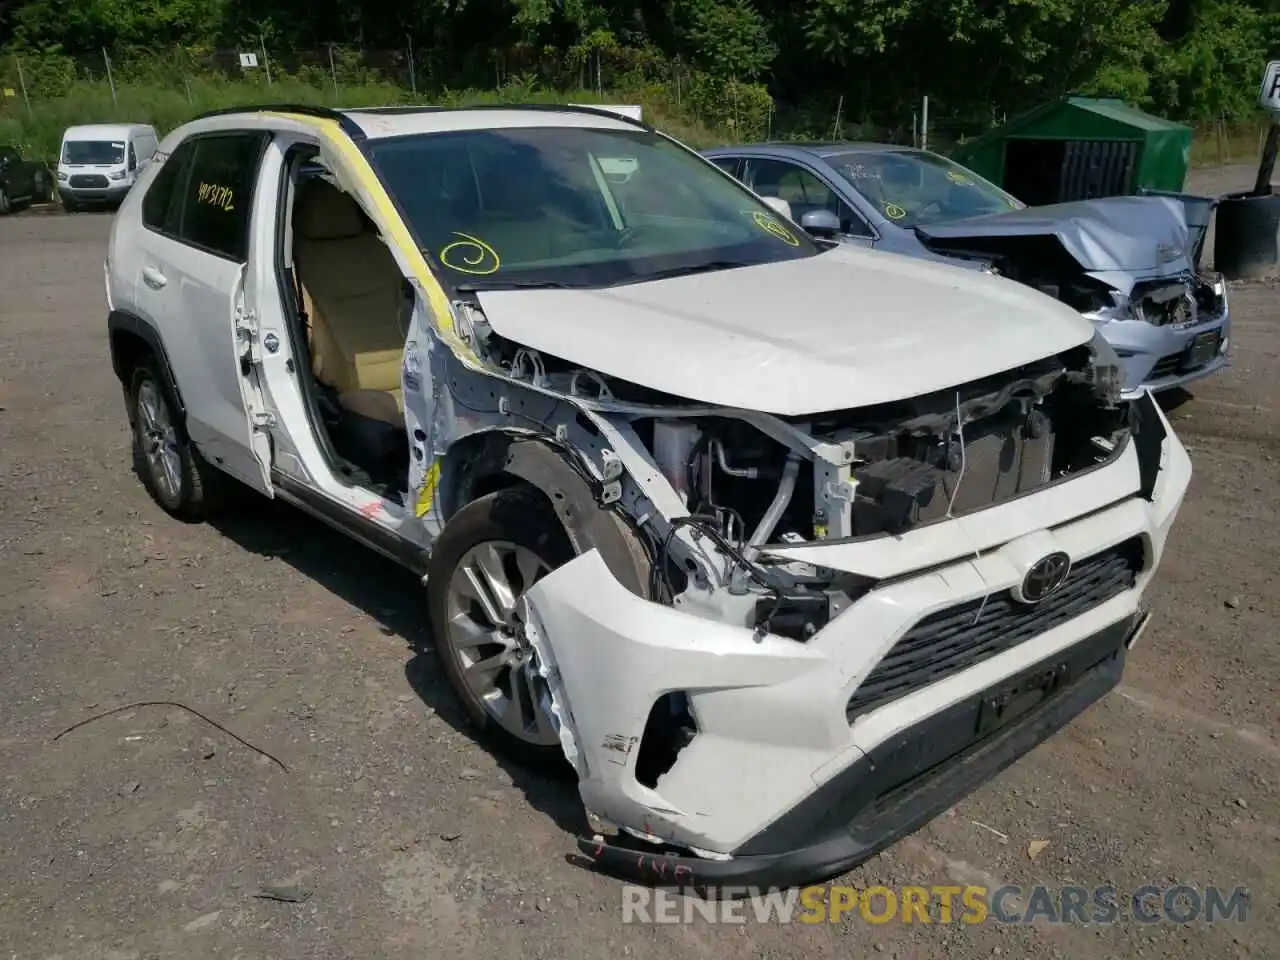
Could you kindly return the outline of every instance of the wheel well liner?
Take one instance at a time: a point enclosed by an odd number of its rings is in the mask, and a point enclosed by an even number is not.
[[[520,483],[529,484],[548,499],[578,555],[597,548],[603,560],[624,587],[642,598],[649,599],[651,558],[643,537],[618,511],[602,504],[585,468],[576,462],[576,453],[541,439],[523,439],[496,432],[464,439],[449,451],[448,462],[458,468],[445,473],[459,477],[449,490],[444,505],[448,514],[479,496]]]
[[[141,361],[150,356],[156,358],[165,381],[165,386],[170,392],[179,424],[185,424],[186,414],[185,405],[160,335],[151,324],[126,311],[112,310],[108,318],[108,337],[113,370],[121,383],[127,390],[133,372]]]

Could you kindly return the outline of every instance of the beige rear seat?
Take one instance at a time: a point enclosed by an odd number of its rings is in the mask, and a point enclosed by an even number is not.
[[[296,271],[309,324],[315,378],[338,391],[340,404],[351,412],[403,427],[400,365],[407,332],[401,326],[400,302],[403,277],[391,254],[354,200],[325,180],[313,178],[300,185],[294,211],[294,255]]]

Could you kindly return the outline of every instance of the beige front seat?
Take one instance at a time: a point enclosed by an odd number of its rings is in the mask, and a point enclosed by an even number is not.
[[[402,327],[400,307],[403,277],[392,256],[355,200],[322,178],[313,178],[300,185],[294,210],[294,258],[303,304],[309,322],[314,376],[338,392],[340,404],[351,412],[403,427],[403,405],[400,381],[401,358],[407,333]]]

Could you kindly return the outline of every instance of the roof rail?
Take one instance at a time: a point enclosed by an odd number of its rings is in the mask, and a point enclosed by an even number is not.
[[[222,108],[202,113],[194,119],[198,120],[213,117],[266,112],[299,114],[337,121],[352,140],[363,140],[367,136],[348,113],[412,114],[417,113],[454,112],[468,110],[524,110],[581,113],[624,122],[653,133],[655,129],[648,123],[605,108],[589,105],[553,104],[481,104],[469,106],[398,105],[379,107],[355,107],[340,109],[312,105],[267,103],[263,104],[251,104]]]
[[[337,109],[315,105],[297,104],[266,103],[262,104],[249,104],[222,108],[202,113],[193,119],[199,120],[213,117],[266,112],[279,113],[291,113],[336,121],[352,139],[364,139],[364,132],[346,114]]]
[[[416,105],[398,105],[378,107],[358,107],[346,108],[349,112],[400,115],[420,113],[497,110],[521,110],[581,113],[622,121],[652,132],[653,128],[644,122],[606,108],[589,105],[529,103],[518,103],[483,104],[456,106]]]

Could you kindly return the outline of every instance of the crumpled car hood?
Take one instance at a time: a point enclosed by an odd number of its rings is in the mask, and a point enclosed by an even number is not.
[[[965,269],[885,253],[842,246],[808,258],[593,290],[511,290],[478,293],[479,302],[492,329],[503,338],[618,379],[700,403],[750,409],[781,415],[805,415],[900,400],[984,377],[1070,349],[1090,340],[1093,327],[1071,308],[1021,284]]]
[[[1192,269],[1188,258],[1190,235],[1182,204],[1167,197],[1114,197],[1035,207],[917,227],[916,232],[926,242],[1009,237],[1054,236],[1086,272],[1117,271],[1175,273]]]

